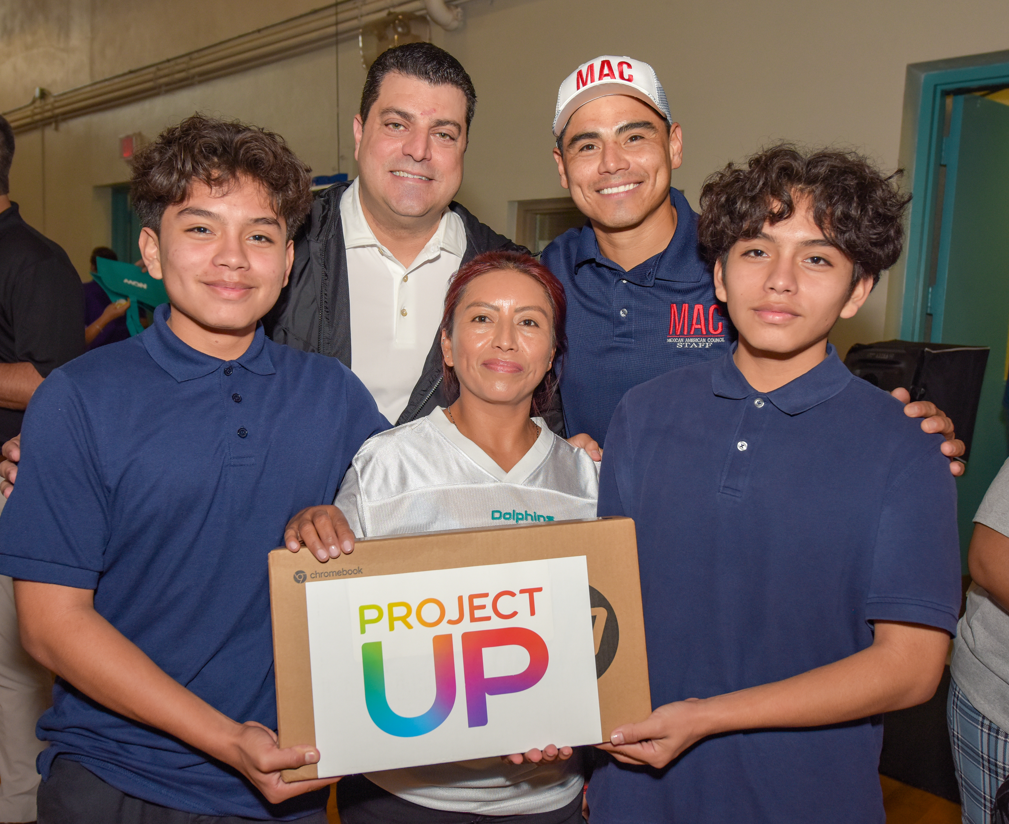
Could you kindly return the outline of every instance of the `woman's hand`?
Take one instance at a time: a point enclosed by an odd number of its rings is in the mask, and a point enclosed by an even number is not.
[[[292,552],[298,552],[302,545],[306,546],[319,561],[325,562],[342,554],[349,554],[353,552],[355,543],[355,536],[340,508],[333,505],[320,505],[303,509],[290,520],[285,530],[284,537],[285,546]]]
[[[570,759],[573,753],[573,748],[567,746],[559,748],[551,744],[541,749],[532,749],[524,753],[502,756],[502,760],[515,765],[526,763],[538,764],[543,763],[553,763]]]

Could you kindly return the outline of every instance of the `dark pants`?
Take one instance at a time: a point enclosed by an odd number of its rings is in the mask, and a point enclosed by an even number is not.
[[[582,798],[580,794],[568,805],[560,809],[544,813],[500,816],[437,810],[412,803],[389,793],[362,776],[348,776],[340,781],[337,787],[337,801],[342,824],[582,824]]]
[[[188,813],[147,802],[121,792],[99,778],[77,762],[64,757],[54,760],[48,780],[41,782],[38,792],[38,824],[262,824],[262,820],[233,816],[217,816]],[[328,824],[324,810],[297,820],[297,824]]]

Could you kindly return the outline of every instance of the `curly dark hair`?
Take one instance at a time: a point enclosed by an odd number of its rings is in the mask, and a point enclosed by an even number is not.
[[[379,56],[368,71],[362,93],[360,112],[362,122],[366,121],[372,107],[379,95],[382,83],[386,75],[393,72],[423,80],[432,85],[449,85],[458,88],[464,95],[466,102],[466,128],[467,136],[474,115],[477,98],[471,78],[457,59],[446,51],[430,43],[421,42],[407,44],[389,49]]]
[[[154,142],[140,150],[132,159],[131,200],[143,226],[158,231],[166,207],[184,203],[194,180],[213,188],[228,187],[240,178],[247,178],[262,185],[272,201],[276,214],[285,220],[288,239],[292,238],[305,219],[312,205],[310,168],[297,158],[280,136],[258,127],[208,117],[197,113],[164,131]]]
[[[791,144],[780,144],[753,155],[743,168],[731,163],[706,179],[701,192],[698,231],[702,254],[712,266],[719,259],[724,267],[729,250],[737,241],[757,237],[766,221],[773,225],[793,215],[796,199],[810,201],[814,221],[829,241],[842,251],[853,263],[852,287],[862,278],[872,277],[874,286],[882,272],[894,264],[901,254],[904,236],[903,215],[911,197],[898,187],[901,170],[885,177],[865,157],[853,152],[821,150],[805,154]]]

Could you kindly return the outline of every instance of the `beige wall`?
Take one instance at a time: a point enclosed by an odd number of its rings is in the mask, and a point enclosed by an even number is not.
[[[36,0],[17,2],[7,1],[0,12],[0,112],[30,102],[36,86],[58,92],[194,50],[323,6],[320,0],[287,0],[283,3],[245,0],[159,0],[138,3],[133,0]]]
[[[602,53],[630,54],[653,63],[667,89],[673,111],[685,130],[685,162],[673,181],[694,202],[706,173],[778,138],[859,148],[889,168],[897,162],[905,68],[908,63],[1005,49],[1009,7],[1003,0],[963,0],[954,10],[942,0],[848,0],[842,3],[802,0],[768,0],[758,5],[743,2],[662,0],[474,0],[465,6],[465,28],[450,34],[433,27],[434,40],[457,56],[469,70],[481,97],[460,200],[496,229],[508,231],[508,201],[562,195],[551,156],[550,126],[558,83],[576,64]],[[91,246],[108,241],[107,197],[94,187],[124,181],[129,173],[117,155],[119,135],[137,131],[153,137],[165,125],[196,110],[253,121],[281,132],[318,173],[353,172],[351,124],[364,74],[353,42],[339,48],[339,85],[336,49],[329,48],[266,67],[21,136],[12,179],[12,193],[34,223],[64,245],[82,272]],[[311,9],[320,0],[179,0],[138,4],[124,0],[38,0],[8,5],[0,17],[0,111],[24,104],[38,85],[55,92],[209,44]],[[834,332],[838,346],[882,337],[886,279],[859,316]],[[335,143],[339,90],[340,148]]]

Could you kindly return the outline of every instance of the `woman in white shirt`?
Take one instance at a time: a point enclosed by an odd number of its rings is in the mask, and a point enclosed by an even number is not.
[[[530,256],[491,251],[461,268],[448,287],[442,324],[444,380],[459,396],[448,408],[376,436],[361,446],[335,500],[359,539],[393,534],[502,525],[522,513],[522,521],[595,517],[599,466],[585,453],[550,432],[541,416],[557,388],[556,365],[565,352],[564,319],[566,304],[562,285],[549,271]],[[496,822],[520,821],[524,824],[574,824],[581,821],[582,770],[579,758],[566,759],[571,750],[547,747],[539,764],[517,763],[496,758],[382,772],[342,780],[337,794],[343,824],[414,824],[462,824],[485,816]],[[291,524],[306,543],[333,535],[330,507],[314,507],[298,515]]]

